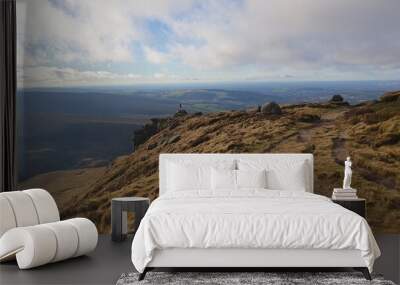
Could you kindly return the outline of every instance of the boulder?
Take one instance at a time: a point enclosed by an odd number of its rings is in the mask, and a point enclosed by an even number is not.
[[[262,113],[265,114],[279,115],[282,114],[282,111],[279,105],[280,104],[278,104],[274,102],[270,102],[262,105],[261,110]]]
[[[330,102],[337,103],[341,103],[345,100],[344,99],[341,95],[337,94],[335,96],[334,94],[330,100]]]

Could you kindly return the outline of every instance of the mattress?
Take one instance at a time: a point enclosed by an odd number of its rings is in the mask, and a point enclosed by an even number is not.
[[[314,249],[351,250],[359,250],[366,266],[372,271],[374,260],[379,256],[380,252],[369,226],[364,218],[332,202],[326,197],[306,192],[250,189],[238,191],[214,193],[210,194],[195,191],[173,192],[164,194],[153,202],[138,228],[132,244],[132,261],[136,269],[140,272],[151,262],[156,250],[171,249]]]

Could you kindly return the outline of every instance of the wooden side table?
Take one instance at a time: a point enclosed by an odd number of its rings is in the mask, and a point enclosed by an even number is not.
[[[342,206],[343,207],[356,213],[364,218],[366,218],[366,200],[361,198],[357,198],[357,199],[348,200],[344,200],[332,199],[333,202]]]
[[[121,197],[119,198],[113,198],[111,202],[111,220],[112,232],[111,236],[113,241],[123,241],[126,237],[128,231],[127,226],[127,212],[134,212],[135,216],[135,233],[141,220],[144,216],[150,204],[150,200],[148,198],[140,197]]]

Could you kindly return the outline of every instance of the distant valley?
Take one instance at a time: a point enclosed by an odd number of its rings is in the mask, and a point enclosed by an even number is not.
[[[18,94],[18,108],[24,109],[23,116],[18,118],[19,134],[19,180],[23,181],[36,175],[52,171],[107,166],[115,157],[131,153],[133,149],[133,133],[154,118],[161,118],[174,114],[182,103],[185,110],[191,113],[199,112],[206,113],[228,110],[241,110],[273,101],[283,104],[289,104],[305,102],[322,102],[328,100],[333,94],[342,94],[344,98],[352,104],[377,98],[385,90],[400,88],[400,82],[303,82],[281,83],[240,83],[170,85],[156,86],[158,85],[84,88],[53,88],[20,90]]]

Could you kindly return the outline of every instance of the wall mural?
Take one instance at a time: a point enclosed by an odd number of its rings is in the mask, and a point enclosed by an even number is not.
[[[275,0],[269,1],[128,1],[18,0],[18,68],[19,188],[41,187],[50,191],[57,201],[63,217],[84,216],[94,220],[102,233],[110,230],[110,199],[117,196],[145,196],[154,199],[158,194],[158,154],[168,152],[231,152],[272,153],[287,152],[313,153],[315,157],[315,193],[330,196],[333,188],[342,186],[344,161],[350,154],[353,164],[352,186],[358,189],[358,195],[367,199],[367,218],[375,232],[400,233],[400,91],[400,58],[399,1],[387,1],[382,5],[376,1],[310,1]]]

